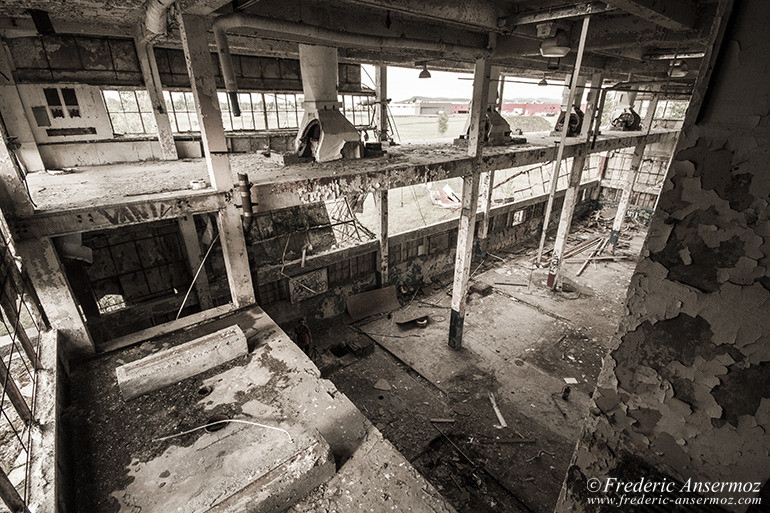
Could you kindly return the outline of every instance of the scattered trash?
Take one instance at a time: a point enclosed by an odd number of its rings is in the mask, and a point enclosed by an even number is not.
[[[431,417],[430,422],[435,423],[455,423],[455,419],[449,418],[432,418]]]
[[[508,426],[496,402],[495,395],[491,391],[489,394],[490,401],[497,417],[501,428],[506,428]]]
[[[428,315],[420,315],[422,316],[412,317],[404,320],[398,321],[397,319],[396,323],[399,327],[403,328],[408,329],[416,327],[426,327],[429,323],[429,319],[430,319]]]
[[[570,377],[566,377],[562,379],[564,379],[565,383],[572,385],[573,384],[578,384],[578,380],[575,378]]]
[[[386,379],[379,379],[373,386],[373,388],[378,390],[385,391],[389,391],[393,389]]]

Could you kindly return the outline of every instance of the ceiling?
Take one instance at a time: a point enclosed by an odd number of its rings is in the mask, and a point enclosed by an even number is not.
[[[504,57],[495,57],[495,62],[508,72],[523,76],[542,77],[544,73],[554,77],[570,72],[575,59],[583,16],[587,8],[594,11],[590,19],[583,68],[587,74],[601,69],[609,79],[664,79],[672,59],[662,54],[696,54],[705,51],[716,5],[714,0],[615,0],[609,5],[598,2],[569,2],[565,0],[235,0],[180,0],[183,11],[212,16],[237,11],[351,32],[425,40],[479,47],[486,46],[490,32],[497,33],[497,47]],[[0,5],[0,32],[9,38],[33,29],[28,9],[40,9],[49,13],[57,32],[130,35],[143,18],[144,0],[4,0]],[[343,60],[413,66],[417,62],[427,61],[429,68],[467,70],[473,63],[436,52],[378,49],[340,48],[340,56]],[[275,55],[296,55],[296,44],[260,38],[258,34],[243,32],[230,37],[234,52]],[[537,20],[550,18],[572,49],[565,58],[550,61],[540,56]],[[171,19],[171,32],[162,45],[178,46],[177,32]],[[699,58],[689,58],[690,82],[699,68]]]

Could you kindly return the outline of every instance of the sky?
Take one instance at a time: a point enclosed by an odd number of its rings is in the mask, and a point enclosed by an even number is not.
[[[470,100],[472,92],[472,74],[436,71],[430,71],[432,77],[428,79],[418,79],[419,69],[388,67],[388,96],[395,102],[401,101],[416,96],[459,98]],[[561,100],[562,85],[537,86],[536,83],[531,84],[523,84],[506,82],[504,89],[504,96],[506,100],[516,98],[550,98],[557,101]],[[363,65],[362,80],[364,85],[374,88],[374,65]],[[552,85],[558,82],[549,81]],[[527,81],[532,79],[521,79]]]

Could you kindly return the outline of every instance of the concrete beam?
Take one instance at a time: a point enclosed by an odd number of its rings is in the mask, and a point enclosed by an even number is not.
[[[193,215],[188,215],[178,219],[178,224],[180,232],[185,248],[189,267],[191,272],[191,276],[198,276],[195,280],[195,287],[201,309],[206,310],[213,306],[211,290],[205,266],[201,266],[203,255]]]
[[[162,158],[166,160],[177,160],[178,156],[169,117],[166,106],[159,73],[152,44],[139,38],[135,38],[135,45],[144,82],[153,110],[153,114],[157,125],[158,137]]]
[[[588,2],[574,5],[562,6],[532,11],[525,11],[511,16],[501,17],[498,21],[498,27],[502,29],[508,28],[512,29],[520,25],[533,24],[563,19],[574,18],[614,10],[614,7],[608,5],[602,2]]]
[[[16,241],[16,249],[19,256],[52,328],[58,330],[65,342],[65,349],[68,354],[78,357],[94,353],[94,344],[81,315],[61,261],[52,241],[48,236],[40,238]]]
[[[232,156],[234,168],[249,171],[252,184],[252,196],[260,206],[271,209],[270,203],[286,206],[330,200],[345,195],[373,192],[376,184],[389,189],[465,176],[471,174],[476,167],[473,158],[464,156],[458,148],[454,154],[443,155],[439,158],[434,157],[427,151],[396,162],[392,159],[365,159],[345,162],[344,167],[333,163],[314,167],[314,177],[308,177],[302,166],[275,168],[264,166],[264,162],[252,163],[249,156]],[[482,158],[484,170],[499,170],[553,161],[556,157],[555,137],[528,137],[530,143],[525,148],[497,147],[487,147]],[[642,139],[646,138],[648,143],[667,142],[676,138],[677,130],[656,130],[647,135],[639,132],[605,132],[597,137],[595,145],[579,140],[568,141],[564,149],[563,159],[581,154],[596,153],[634,146]]]
[[[379,243],[379,250],[377,255],[378,285],[382,287],[386,286],[388,282],[389,272],[389,243],[388,238],[389,234],[388,225],[388,205],[389,193],[387,189],[381,188],[374,193],[375,204],[378,212],[377,238]]]
[[[646,141],[641,141],[635,146],[632,159],[624,178],[623,190],[619,202],[609,240],[614,255],[616,249],[620,233],[621,232],[635,184],[643,159],[645,149],[647,144]],[[656,93],[651,100],[646,114],[642,124],[643,131],[647,131],[652,124],[657,106],[658,100],[658,96]]]
[[[89,231],[116,228],[131,225],[167,219],[173,219],[200,213],[216,212],[224,208],[231,200],[226,192],[210,191],[168,193],[145,199],[138,199],[121,204],[52,211],[39,211],[29,215],[8,219],[14,239],[23,240],[64,235]]]
[[[462,348],[463,329],[474,237],[480,177],[483,168],[482,157],[483,136],[481,132],[483,128],[487,110],[491,67],[490,59],[482,58],[477,60],[475,65],[473,89],[468,137],[468,154],[472,161],[472,173],[463,177],[462,198],[462,208],[459,221],[457,246],[450,316],[449,337],[448,341],[450,348],[457,350]]]
[[[208,33],[211,27],[211,21],[204,17],[179,13],[178,17],[185,56],[196,108],[206,160],[212,185],[216,190],[230,193],[233,189],[233,182],[228,151],[216,87],[213,63],[207,42]],[[219,212],[218,225],[233,303],[239,308],[256,303],[240,213],[233,205],[229,204]]]
[[[387,66],[383,64],[378,64],[375,69],[375,74],[376,110],[376,125],[379,138],[380,141],[387,141],[389,138],[387,90]]]
[[[689,0],[612,0],[612,5],[634,15],[652,22],[663,27],[674,30],[689,30],[695,28],[696,13],[694,4]]]

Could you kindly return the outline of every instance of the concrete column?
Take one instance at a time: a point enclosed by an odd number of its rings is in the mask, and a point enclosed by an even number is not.
[[[449,346],[454,349],[461,349],[462,343],[463,327],[472,254],[480,178],[483,166],[481,159],[481,150],[483,137],[481,133],[486,113],[491,67],[489,57],[476,60],[475,67],[468,142],[468,155],[475,158],[473,173],[463,177],[462,200],[462,208],[459,225],[449,330]]]
[[[389,140],[389,130],[387,114],[388,107],[387,100],[387,66],[383,64],[378,64],[375,69],[376,108],[376,126],[380,141],[385,141]]]
[[[162,159],[167,160],[176,160],[178,156],[171,125],[164,98],[159,74],[152,44],[136,37],[135,44],[145,86],[148,93],[157,127]]]
[[[569,116],[577,94],[580,69],[584,52],[590,17],[586,16],[583,20],[579,46],[570,84],[571,84],[570,91],[565,105],[567,114],[566,113],[565,118],[555,161],[554,162],[554,167],[548,199],[545,210],[541,235],[536,261],[537,266],[541,265],[544,246],[558,182],[560,167],[567,139]]]
[[[490,214],[494,187],[495,171],[494,169],[483,174],[481,182],[481,193],[480,197],[482,216],[479,222],[478,235],[478,248],[481,255],[486,253],[489,228]]]
[[[197,113],[207,165],[213,189],[231,192],[233,188],[233,181],[225,135],[217,94],[213,64],[208,43],[208,33],[211,23],[206,17],[178,13],[180,32]],[[239,211],[229,201],[218,217],[218,226],[233,304],[237,307],[248,306],[256,302],[248,260],[248,255]]]
[[[189,215],[178,219],[178,224],[186,252],[189,267],[191,271],[191,276],[194,276],[200,267],[200,271],[195,282],[195,288],[201,309],[204,310],[214,307],[213,303],[210,286],[205,266],[201,267],[200,266],[203,256],[197,231],[193,215]]]
[[[6,46],[3,43],[0,47],[0,111],[9,136],[14,137],[14,143],[18,145],[15,153],[27,173],[46,170],[30,125],[30,120],[23,104],[13,76],[14,66]]]
[[[643,161],[643,157],[647,142],[643,141],[635,146],[633,156],[629,168],[626,173],[624,179],[623,189],[610,235],[611,250],[614,254],[617,248],[618,239],[626,216],[636,179],[641,165]],[[642,130],[648,133],[653,121],[658,100],[658,95],[654,94],[642,124]]]
[[[585,154],[574,157],[572,166],[561,212],[547,280],[547,286],[556,289],[559,273],[561,269],[561,260],[566,244],[566,240],[570,231],[575,208],[579,197],[582,175],[587,158]],[[599,97],[598,89],[590,89],[586,113],[594,112]],[[581,132],[581,138],[588,142],[590,131],[590,117],[586,115]],[[602,84],[602,73],[593,74],[591,85]]]
[[[379,189],[373,193],[378,214],[377,236],[379,243],[379,249],[377,257],[377,273],[378,285],[384,286],[388,283],[389,269],[389,254],[388,231],[388,209],[389,191],[386,189]]]
[[[82,318],[75,298],[61,261],[50,237],[43,237],[39,239],[31,239],[15,241],[15,247],[51,326],[62,334],[67,352],[75,356],[84,356],[94,352],[94,344]]]

